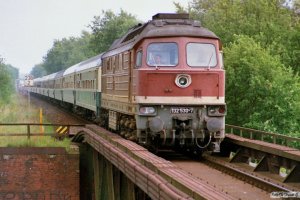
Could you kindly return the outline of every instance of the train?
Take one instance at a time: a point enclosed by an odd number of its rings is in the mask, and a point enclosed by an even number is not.
[[[155,151],[173,149],[184,150],[199,154],[205,151],[219,152],[221,143],[225,136],[225,118],[227,110],[225,100],[225,72],[223,64],[222,44],[219,38],[211,31],[201,26],[201,22],[190,19],[189,14],[157,13],[148,22],[134,26],[123,36],[115,41],[108,50],[96,56],[76,64],[64,70],[49,75],[34,79],[32,86],[26,88],[30,93],[40,95],[92,120],[99,125],[119,134],[124,137]]]

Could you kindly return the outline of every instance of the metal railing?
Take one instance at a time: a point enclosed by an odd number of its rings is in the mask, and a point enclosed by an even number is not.
[[[9,128],[5,128],[5,129],[0,131],[0,137],[1,136],[27,136],[28,139],[33,136],[68,136],[70,133],[70,128],[73,127],[82,127],[86,125],[80,124],[54,124],[42,123],[44,124],[36,123],[0,123],[0,128],[3,129],[3,127],[19,127],[21,130],[23,126],[24,131],[20,131],[18,128],[18,131],[12,132]],[[44,130],[44,127],[50,127],[50,131]],[[33,127],[37,127],[34,131]],[[39,128],[39,132],[35,130]],[[2,132],[7,132],[5,133],[1,133]]]
[[[293,137],[281,134],[269,132],[262,131],[253,129],[236,126],[232,125],[226,124],[225,128],[227,133],[233,134],[242,137],[255,140],[258,140],[271,143],[295,148],[300,149],[300,138],[296,137]]]

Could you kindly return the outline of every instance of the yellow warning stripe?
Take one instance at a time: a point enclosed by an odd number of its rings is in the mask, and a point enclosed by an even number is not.
[[[61,134],[63,134],[67,131],[68,127],[65,127],[61,126],[56,129],[56,133]]]
[[[57,134],[62,128],[62,126],[61,126],[57,128],[56,130]]]
[[[60,134],[62,134],[66,131],[68,127],[65,127],[61,132],[60,130]]]

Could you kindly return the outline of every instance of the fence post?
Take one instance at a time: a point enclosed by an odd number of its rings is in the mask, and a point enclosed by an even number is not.
[[[42,136],[44,133],[44,126],[40,125],[43,124],[43,113],[42,108],[39,109],[39,113],[40,127],[40,132]]]
[[[67,137],[69,137],[70,133],[70,125],[68,125],[67,128]]]
[[[30,126],[31,125],[27,124],[27,138],[30,139]]]

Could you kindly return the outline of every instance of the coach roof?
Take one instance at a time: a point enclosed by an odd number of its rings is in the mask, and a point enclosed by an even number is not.
[[[78,63],[68,68],[64,71],[63,76],[65,76],[75,73],[77,68],[78,68],[78,67],[80,63]]]
[[[82,61],[79,65],[77,69],[76,67],[76,72],[82,71],[88,69],[101,66],[101,58],[103,54],[103,53],[84,61]]]

